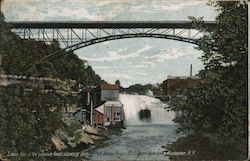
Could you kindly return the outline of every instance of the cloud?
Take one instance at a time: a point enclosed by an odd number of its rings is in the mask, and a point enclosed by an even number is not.
[[[197,1],[179,1],[175,2],[171,1],[170,2],[166,1],[155,1],[152,3],[144,3],[144,5],[139,5],[133,6],[131,10],[135,12],[149,12],[166,11],[175,11],[182,10],[188,7],[192,6],[201,5],[199,4],[203,4],[207,3],[203,1],[199,1],[195,0]]]
[[[147,12],[172,11],[182,10],[183,9],[191,6],[195,6],[207,2],[201,1],[180,1],[176,2],[172,1],[144,1],[140,0],[134,1],[116,1],[112,0],[108,1],[102,1],[96,0],[92,1],[72,0],[36,0],[32,1],[28,0],[7,0],[3,2],[3,6],[2,8],[4,13],[6,12],[7,15],[12,15],[12,20],[26,21],[30,21],[34,20],[38,21],[55,19],[59,17],[64,17],[64,20],[88,20],[97,21],[110,20],[120,14],[128,14],[132,12],[136,17],[136,13]]]
[[[150,56],[146,56],[143,58],[147,59],[151,59],[153,61],[148,62],[144,62],[144,64],[148,64],[146,63],[150,64],[164,62],[166,60],[176,59],[180,57],[185,55],[189,55],[191,53],[184,52],[180,52],[179,49],[175,48],[170,49],[166,50],[161,50],[159,54],[154,55]]]
[[[101,7],[108,5],[112,3],[114,3],[114,1],[96,1],[96,6]]]
[[[101,44],[107,45],[110,45],[110,41],[106,41]]]
[[[146,45],[142,48],[140,49],[135,53],[139,53],[140,55],[140,53],[148,51],[154,47],[152,46]]]
[[[40,11],[34,10],[29,11],[31,12],[24,12],[18,13],[18,19],[21,19],[27,21],[42,21],[48,19],[46,18],[61,17],[62,15],[62,11],[58,9],[54,10],[48,10],[47,14]],[[73,10],[69,8],[64,8],[62,9],[64,14],[64,16],[66,20],[69,16],[70,17],[76,20],[81,20],[79,19],[85,18],[89,20],[96,20],[100,19],[100,17],[94,14],[89,13],[85,8],[77,9]]]
[[[76,0],[71,1],[65,0],[60,3],[56,0],[52,1],[44,0],[38,0],[34,1],[24,0],[20,1],[16,0],[12,0],[8,1],[4,1],[3,6],[3,12],[8,15],[12,15],[12,20],[19,21],[43,21],[52,19],[56,19],[59,17],[64,17],[64,20],[83,20],[102,21],[112,17],[116,16],[115,12],[111,10],[103,12],[102,13],[101,8],[106,5],[113,2],[105,1],[97,1],[92,2]],[[17,9],[19,10],[14,10]]]
[[[94,66],[92,65],[94,69],[123,69],[138,68],[145,68],[146,66],[145,65],[141,65],[129,66]]]
[[[119,49],[116,51],[108,51],[108,56],[106,57],[95,58],[81,57],[81,59],[84,59],[88,61],[92,61],[101,62],[108,61],[125,60],[131,58],[136,58],[140,56],[140,54],[148,51],[152,49],[153,47],[154,46],[145,45],[143,48],[139,49],[135,52],[130,53],[126,54],[123,53],[127,50],[125,49]]]
[[[109,77],[109,80],[111,76],[112,77],[116,79],[122,79],[120,78],[125,79],[131,80],[135,80],[137,79],[127,74],[123,74],[119,73],[118,75],[118,73],[114,73],[110,74],[111,73],[104,73],[106,74],[102,74],[102,76],[107,77]]]
[[[133,71],[134,74],[143,76],[147,76],[148,74],[148,73],[136,71]]]
[[[145,65],[144,66],[148,68],[148,67],[155,68],[157,63],[159,62],[151,61],[144,61],[141,63]]]
[[[145,68],[146,66],[141,64],[139,65],[132,66],[132,68]]]

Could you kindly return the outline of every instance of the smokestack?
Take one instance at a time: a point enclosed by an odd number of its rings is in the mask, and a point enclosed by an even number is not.
[[[192,76],[192,63],[190,66],[190,76]]]

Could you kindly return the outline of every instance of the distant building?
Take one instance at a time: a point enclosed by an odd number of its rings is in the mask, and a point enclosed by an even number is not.
[[[103,126],[104,124],[104,103],[107,101],[103,101],[98,104],[99,105],[94,106],[94,113],[93,111],[94,115],[94,119],[93,117],[94,123],[95,125],[99,125]]]
[[[94,123],[95,125],[99,125],[103,126],[104,124],[104,112],[100,112],[100,107],[99,109],[95,109],[94,112]],[[103,107],[102,110],[104,109]]]
[[[124,116],[123,107],[122,103],[119,100],[119,89],[120,89],[119,85],[103,83],[99,85],[92,91],[93,110],[94,109],[93,113],[94,115],[93,120],[95,125],[108,126],[113,126],[122,127],[123,125]]]
[[[196,85],[202,80],[198,77],[196,76],[169,76],[167,80],[163,81],[162,88],[164,96],[165,95],[173,95],[178,89],[182,89],[191,87]]]
[[[109,126],[113,126],[122,127],[123,125],[124,115],[123,108],[123,104],[119,101],[106,101],[106,102],[102,104],[95,108],[94,113],[94,124],[96,125]]]
[[[90,112],[85,109],[80,109],[78,110],[77,111],[73,113],[74,118],[82,124],[89,124],[89,120],[90,114],[89,116]]]
[[[93,106],[97,105],[98,104],[103,101],[119,101],[119,87],[120,86],[111,84],[103,83],[99,85],[93,90],[92,96],[93,100]]]

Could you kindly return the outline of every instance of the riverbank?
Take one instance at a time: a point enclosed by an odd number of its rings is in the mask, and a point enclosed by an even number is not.
[[[90,146],[88,145],[99,145],[102,141],[107,139],[110,135],[116,134],[121,132],[122,130],[118,128],[95,127],[91,127],[90,125],[81,126],[81,125],[75,122],[68,125],[67,125],[62,129],[57,130],[52,138],[52,142],[54,143],[54,150],[58,151],[69,150],[73,149],[79,151],[84,150]],[[81,144],[85,144],[85,146],[84,146]],[[81,145],[80,148],[79,149],[79,145]]]
[[[73,157],[67,157],[69,156],[63,157],[55,157],[58,159],[67,159],[71,158],[78,159],[90,159],[88,158],[88,154],[90,151],[94,151],[95,149],[105,147],[105,141],[109,140],[111,135],[119,135],[122,131],[122,129],[116,128],[93,127],[92,127],[88,125],[84,127],[83,128],[81,132],[80,137],[78,135],[77,140],[75,146],[72,147],[72,143],[66,143],[66,146],[64,146],[65,148],[58,151],[59,150],[58,147],[55,149],[54,150],[58,152],[65,153],[73,153],[76,155]],[[76,138],[77,134],[75,134],[74,138]],[[50,157],[48,157],[51,159],[54,159]],[[65,139],[64,142],[65,144]]]
[[[122,129],[116,128],[108,128],[106,129],[102,128],[98,128],[98,133],[100,134],[101,138],[95,141],[95,143],[82,151],[80,152],[86,155],[84,155],[80,158],[83,159],[91,159],[88,156],[89,152],[96,150],[94,149],[102,148],[106,146],[105,142],[111,139],[110,136],[114,135],[118,135],[122,133]]]

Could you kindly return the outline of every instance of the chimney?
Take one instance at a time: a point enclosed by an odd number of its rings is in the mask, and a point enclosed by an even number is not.
[[[192,63],[190,66],[190,78],[192,75]]]

